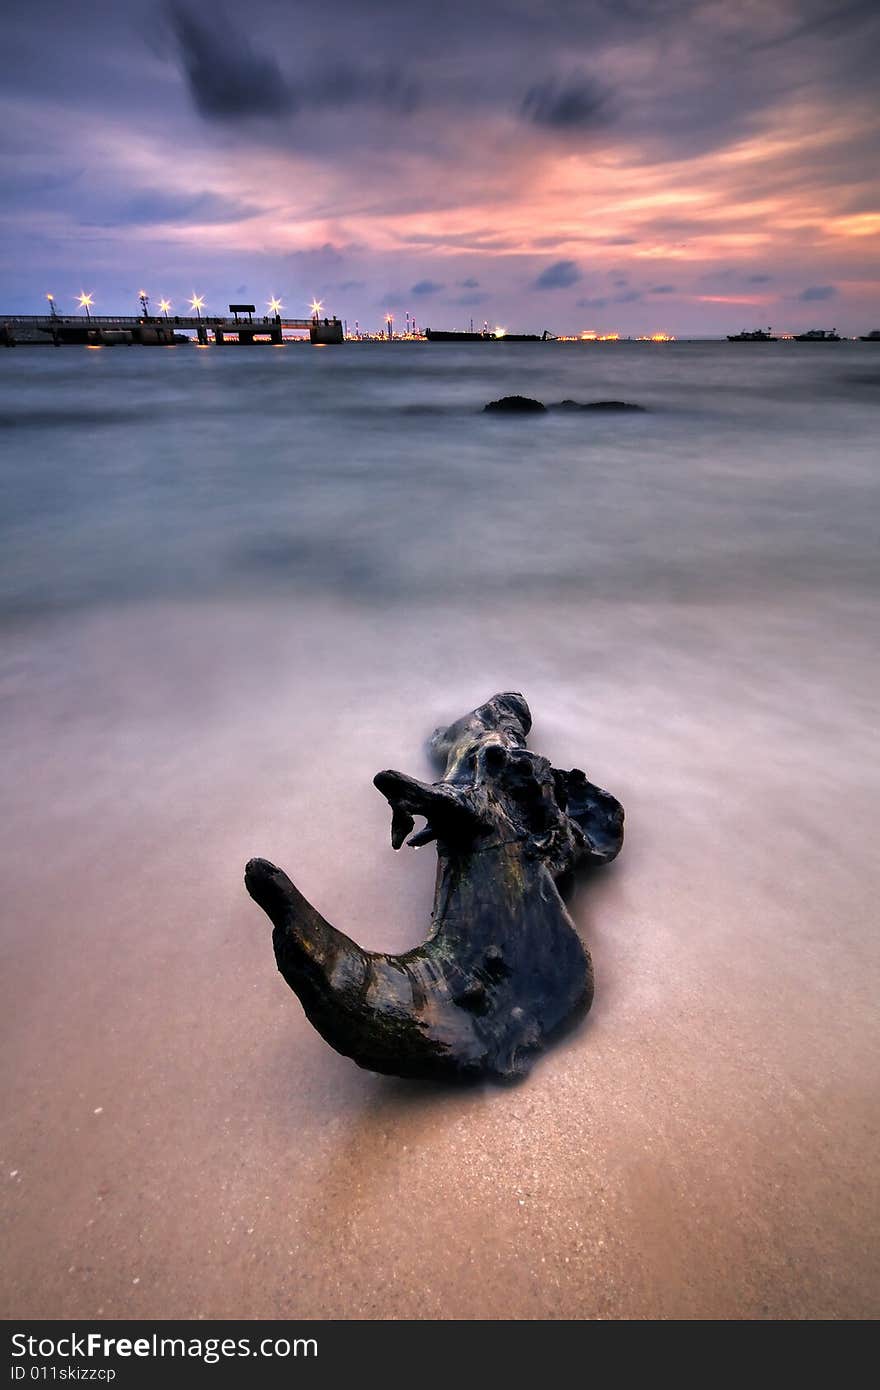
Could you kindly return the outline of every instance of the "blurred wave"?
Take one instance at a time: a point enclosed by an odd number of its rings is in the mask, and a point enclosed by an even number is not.
[[[877,491],[874,346],[847,342],[827,348],[684,343],[596,345],[354,345],[336,350],[23,350],[4,354],[0,372],[0,554],[0,616],[8,620],[148,598],[298,597],[325,593],[361,603],[468,602],[475,593],[532,596],[719,598],[815,585],[858,589],[876,582],[872,513]],[[514,392],[552,401],[617,398],[651,407],[645,414],[601,417],[560,412],[521,420],[482,416],[484,402]]]

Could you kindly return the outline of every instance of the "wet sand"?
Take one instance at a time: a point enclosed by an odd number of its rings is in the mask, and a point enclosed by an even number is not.
[[[763,602],[557,604],[529,615],[494,598],[483,615],[332,605],[137,603],[18,630],[5,666],[8,814],[4,831],[2,1187],[5,1255],[0,1313],[27,1318],[851,1318],[880,1312],[877,1203],[876,806],[870,607],[855,589],[834,597],[796,592]],[[425,735],[501,688],[523,689],[536,717],[531,745],[563,765],[580,765],[627,806],[627,840],[621,858],[578,893],[573,915],[593,953],[598,987],[592,1015],[514,1088],[453,1091],[375,1077],[334,1054],[313,1031],[275,969],[267,921],[243,891],[243,863],[255,852],[278,861],[329,919],[371,948],[404,950],[426,933],[435,859],[433,849],[390,851],[387,807],[370,782],[388,764],[425,776]]]

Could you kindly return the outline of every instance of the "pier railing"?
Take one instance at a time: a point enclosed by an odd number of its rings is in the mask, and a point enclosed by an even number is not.
[[[309,330],[315,326],[315,318],[294,319],[269,316],[248,318],[209,315],[195,316],[173,315],[163,316],[85,315],[0,315],[0,322],[14,326],[50,329],[54,326],[76,326],[84,328],[104,328],[133,329],[146,326],[155,327],[172,327],[184,329],[219,328],[232,333],[240,329],[248,331],[278,328]]]

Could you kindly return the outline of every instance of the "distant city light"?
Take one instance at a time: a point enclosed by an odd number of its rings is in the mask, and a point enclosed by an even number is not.
[[[496,338],[502,338],[506,336],[507,329],[501,327],[496,327],[494,331]]]

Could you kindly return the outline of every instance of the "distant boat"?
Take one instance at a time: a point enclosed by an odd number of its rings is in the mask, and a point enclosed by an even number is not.
[[[759,329],[751,331],[743,331],[736,335],[727,335],[728,341],[735,342],[774,342],[778,341],[776,337],[771,336],[771,329],[765,330]]]
[[[519,342],[544,341],[555,341],[555,336],[545,329],[541,335],[533,334],[527,334],[495,333],[496,340]]]
[[[450,331],[440,331],[427,328],[425,334],[427,341],[444,342],[480,342],[491,341],[495,340],[495,334],[486,332]]]
[[[866,335],[860,335],[860,341],[871,342],[880,342],[880,330],[874,330]]]
[[[802,334],[794,335],[794,340],[800,342],[837,342],[842,340],[833,328],[832,330],[811,330]]]
[[[546,329],[542,335],[532,334],[514,334],[505,332],[443,331],[427,328],[424,333],[428,341],[441,342],[486,342],[490,341],[523,342],[553,341],[554,337]]]

